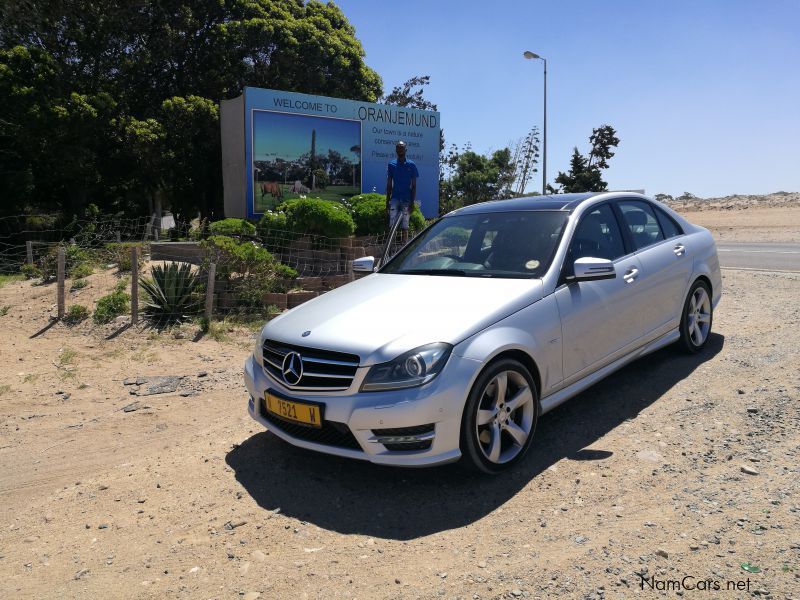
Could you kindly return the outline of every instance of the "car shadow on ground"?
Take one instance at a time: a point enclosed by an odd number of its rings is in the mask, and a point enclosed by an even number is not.
[[[604,460],[613,456],[613,449],[587,448],[620,424],[635,417],[703,363],[722,351],[725,337],[712,333],[704,352],[693,356],[683,354],[674,348],[666,348],[636,361],[541,418],[532,447],[526,459],[509,472],[496,477],[474,475],[455,464],[426,469],[403,469],[383,467],[360,461],[340,458],[293,447],[267,432],[258,433],[227,454],[226,463],[235,470],[236,478],[261,507],[267,510],[279,509],[282,513],[335,532],[360,534],[388,539],[407,540],[466,525],[495,510],[515,495],[540,473],[560,460]]]

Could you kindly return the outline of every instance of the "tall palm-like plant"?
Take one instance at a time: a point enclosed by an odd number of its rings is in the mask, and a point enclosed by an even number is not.
[[[151,278],[140,278],[139,283],[149,297],[143,312],[152,319],[162,324],[181,321],[197,310],[197,303],[195,292],[199,283],[197,275],[191,271],[191,264],[172,262],[163,266],[157,265],[151,268]]]

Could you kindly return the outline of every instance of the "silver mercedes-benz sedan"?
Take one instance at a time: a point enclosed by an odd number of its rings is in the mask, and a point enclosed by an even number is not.
[[[656,201],[635,193],[587,193],[522,198],[477,204],[454,211],[428,227],[385,264],[373,268],[373,257],[356,260],[353,268],[372,272],[363,278],[329,292],[275,318],[264,327],[244,371],[251,416],[280,438],[308,449],[390,465],[425,466],[459,460],[483,472],[494,473],[512,466],[528,452],[539,417],[629,362],[675,341],[691,354],[702,350],[709,338],[714,308],[721,298],[721,279],[716,248],[710,233]]]

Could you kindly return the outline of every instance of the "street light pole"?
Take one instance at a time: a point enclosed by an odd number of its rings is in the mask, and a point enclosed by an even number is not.
[[[546,177],[547,155],[547,63],[546,59],[530,51],[525,51],[523,54],[524,58],[529,59],[538,59],[543,61],[544,69],[543,92],[544,92],[543,101],[543,140],[542,185],[542,195],[546,194]]]

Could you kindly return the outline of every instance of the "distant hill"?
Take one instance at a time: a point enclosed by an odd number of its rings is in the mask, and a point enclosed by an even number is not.
[[[735,210],[752,208],[795,207],[800,207],[800,192],[786,192],[780,191],[774,193],[762,195],[733,195],[722,197],[702,198],[691,195],[685,195],[676,197],[657,193],[656,198],[678,211],[715,210]]]

